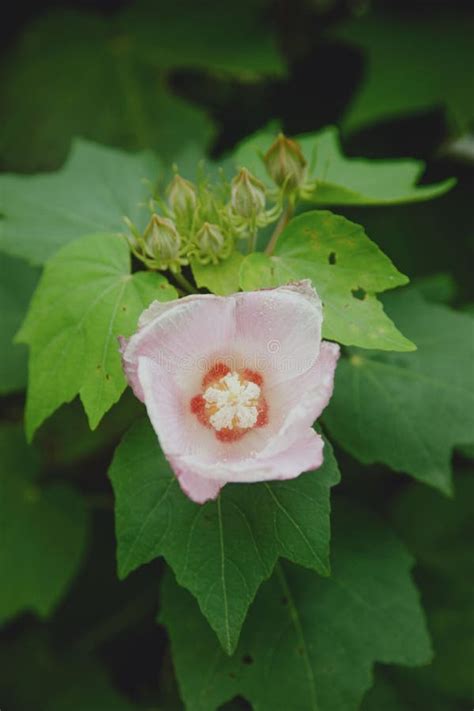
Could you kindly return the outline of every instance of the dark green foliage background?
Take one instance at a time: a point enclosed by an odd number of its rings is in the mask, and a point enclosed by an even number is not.
[[[154,149],[163,160],[187,165],[205,152],[217,159],[250,133],[276,120],[290,134],[313,131],[332,123],[341,127],[345,155],[378,158],[411,157],[427,161],[422,183],[457,177],[455,190],[432,202],[388,207],[345,207],[335,211],[363,226],[369,236],[437,307],[425,306],[429,319],[440,303],[472,312],[473,157],[472,24],[468,3],[448,1],[268,0],[133,3],[105,1],[18,4],[1,27],[4,41],[0,67],[0,170],[24,174],[60,168],[75,136],[126,149]],[[37,529],[29,535],[37,549],[14,548],[23,531],[14,530],[0,506],[0,535],[12,548],[2,562],[0,601],[0,707],[2,711],[168,711],[184,708],[175,679],[168,634],[155,620],[160,610],[158,584],[164,574],[166,597],[173,597],[173,583],[162,558],[117,581],[112,489],[105,474],[121,436],[143,412],[129,391],[105,417],[98,430],[91,432],[77,400],[55,413],[35,436],[34,451],[24,453],[20,428],[25,404],[26,362],[24,346],[10,344],[22,320],[40,271],[23,261],[0,253],[0,336],[3,355],[0,367],[1,465],[7,481],[16,473],[26,479],[11,487],[19,520],[32,521],[24,507],[35,502],[35,484],[74,508],[65,550],[82,561],[72,582],[59,578],[38,605],[20,602],[32,611],[16,616],[7,588],[16,573],[26,586],[29,572],[15,570],[22,556],[42,556],[41,516],[49,517],[45,501],[33,519]],[[393,527],[416,561],[414,571],[435,653],[432,666],[409,670],[378,664],[374,685],[361,704],[364,711],[468,711],[473,688],[469,670],[473,663],[472,584],[468,578],[472,491],[471,446],[454,451],[452,488],[448,472],[439,486],[454,499],[375,463],[380,458],[356,441],[346,448],[368,464],[364,467],[338,446],[344,441],[346,408],[335,400],[322,425],[332,438],[343,481],[332,491],[336,508],[351,498]],[[246,690],[261,711],[271,711],[249,676],[241,687],[232,681],[228,697],[215,694],[216,703]],[[197,654],[208,654],[216,641],[190,640]],[[402,469],[423,481],[431,477],[414,464]],[[249,708],[239,697],[224,706],[232,710]],[[172,602],[188,609],[186,592]],[[457,338],[468,318],[464,316],[456,324]],[[457,433],[447,437],[446,448],[456,444]],[[444,431],[438,412],[435,433]],[[387,662],[400,660],[394,650]],[[13,456],[12,443],[22,450]],[[449,351],[449,340],[438,347]]]

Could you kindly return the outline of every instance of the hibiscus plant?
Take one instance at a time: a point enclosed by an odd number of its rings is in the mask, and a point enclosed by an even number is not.
[[[128,72],[157,72],[156,105],[141,105],[158,124],[133,146],[126,142],[113,87],[105,80],[96,98],[101,108],[105,90],[114,116],[109,127],[79,119],[68,157],[64,161],[61,124],[53,99],[54,132],[40,109],[33,153],[1,154],[7,171],[0,175],[0,239],[5,353],[0,364],[0,386],[5,402],[0,432],[3,465],[0,481],[0,619],[6,634],[0,641],[0,709],[65,711],[251,708],[260,711],[451,710],[468,698],[467,589],[459,569],[468,563],[464,550],[472,487],[465,473],[474,437],[474,326],[465,293],[453,309],[454,279],[433,269],[420,270],[415,240],[455,239],[439,215],[462,190],[457,161],[420,179],[425,166],[419,158],[353,158],[342,149],[339,128],[316,121],[290,134],[271,122],[210,155],[207,119],[198,107],[174,95],[161,72],[182,66],[172,46],[186,27],[197,44],[183,64],[204,67],[214,82],[242,80],[242,96],[257,81],[284,81],[283,60],[266,34],[252,44],[256,2],[241,10],[248,49],[239,54],[233,23],[216,6],[163,12],[158,48],[147,45],[154,9],[140,3],[117,14],[114,37],[95,15],[54,13],[36,31],[54,44],[72,23],[91,23],[81,39],[71,25],[69,41],[85,67],[85,38],[106,34],[129,100],[135,102]],[[206,16],[219,18],[235,48],[229,52],[219,30],[209,47],[193,33]],[[371,105],[370,94],[346,114],[349,129]],[[63,39],[58,53],[74,76],[74,62]],[[98,48],[90,47],[98,73],[102,71]],[[386,253],[400,257],[405,276]],[[54,166],[43,161],[49,145]]]

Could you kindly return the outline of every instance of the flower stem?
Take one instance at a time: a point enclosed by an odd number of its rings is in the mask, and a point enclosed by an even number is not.
[[[198,293],[189,280],[180,272],[172,273],[175,279],[182,288],[189,294],[194,294]]]
[[[265,254],[269,256],[273,254],[275,248],[278,240],[280,236],[293,214],[294,208],[292,203],[288,202],[284,210],[281,215],[279,220],[269,241],[265,250]]]

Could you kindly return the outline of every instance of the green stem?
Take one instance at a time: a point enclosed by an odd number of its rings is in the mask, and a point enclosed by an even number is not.
[[[288,202],[285,209],[283,211],[271,237],[269,241],[265,250],[265,254],[269,256],[273,254],[275,248],[278,240],[280,236],[293,214],[294,208],[292,203]]]
[[[175,279],[184,290],[189,294],[194,294],[198,293],[197,291],[188,279],[180,272],[177,272],[172,274]]]

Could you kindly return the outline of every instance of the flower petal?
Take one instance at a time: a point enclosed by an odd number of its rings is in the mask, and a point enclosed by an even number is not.
[[[235,325],[234,316],[235,304],[233,300],[211,295],[192,296],[166,303],[154,302],[141,316],[137,333],[129,339],[121,339],[121,350],[123,365],[128,381],[138,398],[145,401],[143,389],[137,377],[138,358],[146,356],[161,363],[166,369],[167,377],[173,377],[188,384],[188,388],[197,388],[200,380],[210,366],[211,359],[233,342],[235,335]]]
[[[183,469],[180,465],[178,461],[171,457],[169,461],[178,479],[179,484],[183,492],[195,503],[202,504],[210,500],[214,500],[218,495],[223,485],[224,484],[216,480],[207,479],[202,476],[194,474],[192,471]]]
[[[236,294],[236,339],[242,351],[248,355],[249,361],[245,366],[258,371],[264,371],[268,383],[273,385],[283,380],[301,375],[313,365],[318,356],[322,324],[322,307],[320,299],[308,280],[277,288]]]
[[[259,455],[231,460],[218,460],[212,463],[194,455],[180,456],[173,459],[175,466],[198,477],[217,480],[222,485],[229,482],[242,483],[249,483],[296,478],[303,472],[319,468],[323,461],[323,440],[313,429],[307,428],[287,449],[268,457]]]

